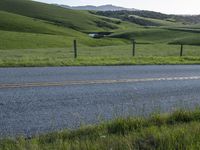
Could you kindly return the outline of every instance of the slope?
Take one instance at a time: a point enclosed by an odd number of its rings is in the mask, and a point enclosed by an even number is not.
[[[1,0],[0,3],[0,10],[9,12],[29,17],[48,21],[55,25],[66,27],[79,31],[83,32],[98,31],[103,31],[117,28],[117,25],[113,23],[104,21],[101,17],[95,17],[97,16],[91,14],[86,11],[78,11],[67,9],[53,5],[46,4],[32,1],[28,0]]]
[[[36,33],[46,34],[59,35],[65,35],[69,36],[76,35],[82,35],[81,33],[69,28],[66,28],[54,25],[50,22],[45,21],[33,18],[23,16],[7,12],[3,11],[0,11],[0,30],[11,31],[21,32]]]

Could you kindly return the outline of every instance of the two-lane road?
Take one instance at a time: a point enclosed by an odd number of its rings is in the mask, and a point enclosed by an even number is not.
[[[4,68],[0,69],[0,137],[11,135],[23,134],[28,135],[57,130],[65,128],[75,128],[82,124],[96,123],[104,119],[110,119],[116,116],[139,115],[147,115],[155,111],[166,112],[174,110],[178,108],[191,108],[198,107],[200,103],[200,66],[195,65],[179,66],[121,66],[99,67],[64,67],[42,68]]]

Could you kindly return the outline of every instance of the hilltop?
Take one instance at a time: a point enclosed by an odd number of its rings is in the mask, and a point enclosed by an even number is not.
[[[61,5],[57,5],[65,8],[67,8],[77,10],[87,10],[102,11],[117,11],[124,10],[131,11],[135,11],[138,9],[130,8],[126,8],[118,6],[115,6],[111,4],[107,4],[109,5],[94,6],[93,5],[79,6],[75,6]]]

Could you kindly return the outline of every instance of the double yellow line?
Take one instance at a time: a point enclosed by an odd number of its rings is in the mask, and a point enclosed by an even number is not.
[[[92,80],[74,81],[69,81],[51,82],[45,82],[27,83],[16,83],[4,84],[0,84],[0,89],[15,88],[22,88],[39,87],[43,87],[60,86],[78,85],[82,85],[99,84],[107,84],[124,83],[129,83],[140,82],[157,81],[166,81],[183,80],[200,80],[200,76],[193,76],[189,77],[173,77],[155,78],[150,78],[132,79],[126,79],[108,80]]]

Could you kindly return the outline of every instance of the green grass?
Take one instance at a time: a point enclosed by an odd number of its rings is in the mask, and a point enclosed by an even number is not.
[[[176,39],[173,41],[169,43],[173,44],[182,44],[191,45],[195,45],[200,46],[200,36],[198,33],[197,35],[193,36],[195,35],[191,36],[188,36],[177,39]]]
[[[190,44],[190,42],[192,46],[192,40],[197,40],[195,41],[199,43],[200,43],[199,37],[199,33],[197,32],[193,32],[193,30],[189,31],[175,30],[170,30],[165,28],[155,27],[143,28],[145,27],[138,27],[133,29],[124,31],[120,31],[113,33],[110,37],[127,39],[129,40],[134,39],[139,43],[172,43],[177,44],[177,43],[173,41],[181,40],[179,41],[182,42],[182,39],[185,38],[193,38],[193,39],[189,41],[186,42],[188,43],[183,42],[183,44]]]
[[[51,22],[49,22],[42,20],[37,19],[19,15],[2,11],[0,11],[0,28],[1,30],[10,31],[22,32],[35,33],[47,34],[54,35],[59,35],[72,36],[76,35],[77,36],[83,36],[83,34],[72,29],[53,25]]]
[[[143,149],[173,150],[180,149],[186,149],[195,150],[200,148],[200,112],[198,108],[197,110],[193,111],[177,111],[173,113],[169,114],[162,114],[164,115],[154,114],[147,118],[119,118],[113,121],[102,123],[98,125],[88,126],[75,130],[67,130],[41,135],[31,137],[33,138],[27,139],[22,137],[13,139],[14,138],[9,138],[0,140],[0,150],[20,150],[24,149],[33,150],[80,150],[105,150],[109,149],[118,150]]]
[[[37,48],[52,48],[57,47],[59,48],[72,46],[71,45],[73,39],[78,39],[81,44],[89,46],[96,46],[115,45],[124,44],[125,40],[117,39],[107,39],[97,40],[89,37],[86,32],[94,32],[107,31],[111,32],[115,29],[122,28],[127,28],[131,25],[128,23],[121,22],[121,24],[117,23],[116,19],[112,19],[93,15],[86,11],[78,11],[66,9],[53,5],[35,2],[28,0],[2,0],[0,3],[0,49],[14,49]]]
[[[40,57],[36,56],[28,57],[21,57],[16,55],[16,58],[12,59],[6,58],[0,60],[0,67],[36,67],[57,66],[89,66],[118,65],[165,65],[169,64],[174,65],[183,64],[181,65],[188,64],[192,64],[190,65],[196,64],[200,64],[200,57],[191,57],[193,56],[187,57],[136,57],[135,58],[131,57],[84,57],[80,57],[77,59],[70,58],[66,58],[62,55],[60,53],[60,57],[52,57],[50,58],[46,56]],[[45,54],[49,55],[49,51]]]
[[[159,19],[147,18],[135,15],[130,15],[132,16],[139,19],[143,20],[145,23],[145,21],[149,21],[155,24],[162,26],[173,26],[184,25],[180,22],[178,22],[174,20],[170,21],[168,20],[170,19],[164,20]]]
[[[74,39],[78,40],[78,44],[80,45],[91,46],[99,46],[118,45],[123,45],[127,43],[127,41],[126,40],[106,38],[102,39],[93,39],[87,36],[88,37],[80,36],[76,36],[56,35],[45,34],[31,33],[18,32],[8,31],[1,31],[0,29],[0,50],[20,49],[23,50],[28,49],[51,48],[65,48],[63,47],[71,48]],[[40,56],[39,52],[37,56]]]
[[[161,27],[145,27],[115,19],[97,16],[86,11],[80,11],[65,9],[54,5],[50,5],[27,0],[0,0],[0,67],[31,66],[59,66],[82,65],[117,65],[152,64],[199,64],[199,60],[200,52],[196,46],[184,46],[184,55],[187,59],[178,57],[180,52],[180,48],[177,44],[183,43],[189,45],[200,45],[199,25],[188,25],[186,26],[175,23],[170,23],[163,20],[154,19],[154,20],[147,18],[146,19],[165,25]],[[112,32],[110,36],[99,39],[93,39],[88,36],[88,32],[101,32],[99,31]],[[79,59],[74,60],[73,57],[72,43],[75,38],[78,42],[78,51]],[[131,57],[131,51],[132,47],[130,44],[132,38],[135,38],[137,43],[136,52],[136,58]]]
[[[32,1],[28,0],[1,0],[0,3],[0,10],[25,16],[38,19],[45,20],[52,23],[52,24],[62,26],[68,28],[74,29],[74,30],[87,32],[90,31],[104,31],[107,29],[112,29],[112,27],[117,27],[117,25],[111,22],[107,22],[102,19],[104,17],[98,17],[89,13],[90,12],[84,11],[76,11],[63,8],[54,5],[50,5],[42,3]],[[98,23],[105,23],[104,26],[98,27]]]
[[[136,57],[132,57],[132,45],[128,44],[111,46],[87,46],[78,43],[78,59],[74,59],[74,54],[73,49],[71,43],[66,42],[66,40],[63,40],[63,43],[60,44],[66,45],[67,48],[55,48],[25,49],[12,49],[0,50],[0,67],[12,67],[35,66],[79,66],[84,65],[88,66],[95,65],[148,65],[155,64],[153,65],[170,64],[200,64],[200,52],[198,46],[184,46],[184,57],[179,57],[180,53],[180,46],[176,45],[160,44],[136,44]],[[52,38],[52,44],[57,40],[59,41],[54,45],[55,47],[62,41],[58,37],[56,39]],[[38,40],[38,45],[44,46],[44,42],[40,43],[40,40]],[[35,44],[37,40],[37,35],[35,36]],[[30,47],[33,46],[30,40]],[[112,41],[108,40],[108,45]],[[47,44],[50,44],[48,40],[47,39]],[[92,43],[96,45],[98,44]]]

